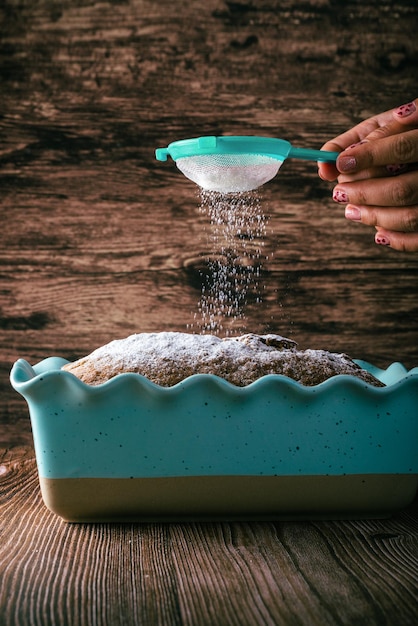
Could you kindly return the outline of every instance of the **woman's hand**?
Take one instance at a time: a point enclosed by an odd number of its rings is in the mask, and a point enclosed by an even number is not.
[[[338,178],[338,183],[333,192],[333,199],[337,202],[345,205],[345,215],[347,219],[376,227],[375,242],[402,251],[418,252],[418,99],[412,102],[368,119],[324,145],[322,149],[341,152],[335,165],[328,163],[319,163],[319,176],[325,180],[332,181]]]

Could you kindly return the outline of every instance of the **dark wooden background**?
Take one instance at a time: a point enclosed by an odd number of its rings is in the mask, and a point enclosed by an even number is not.
[[[327,140],[367,116],[410,100],[417,93],[417,2],[259,1],[93,1],[3,0],[0,10],[1,37],[0,58],[0,172],[1,198],[0,343],[2,444],[30,442],[26,406],[10,387],[7,374],[18,356],[33,362],[54,354],[73,359],[112,339],[137,331],[186,330],[196,314],[205,259],[210,254],[208,217],[199,210],[199,190],[170,163],[162,164],[154,160],[154,148],[182,138],[214,133],[259,134],[286,138],[295,145],[318,148]],[[301,346],[339,349],[383,367],[398,359],[410,367],[418,365],[418,257],[376,247],[371,229],[345,221],[342,208],[331,201],[331,185],[318,179],[316,164],[288,160],[275,179],[261,190],[261,205],[267,221],[262,272],[263,305],[248,304],[244,330],[258,332],[269,330],[294,338]]]

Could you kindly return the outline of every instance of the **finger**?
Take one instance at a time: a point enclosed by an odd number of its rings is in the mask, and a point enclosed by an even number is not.
[[[382,138],[377,141],[366,141],[356,146],[352,146],[339,155],[336,165],[338,170],[342,173],[353,173],[365,169],[392,164],[405,164],[418,162],[418,129],[414,129],[391,136]]]
[[[348,148],[360,145],[365,138],[382,125],[391,121],[391,111],[387,111],[360,123],[336,138],[329,141],[322,146],[321,150],[327,150],[331,152],[342,152]],[[338,175],[342,170],[332,163],[318,162],[318,175],[324,180],[332,181],[336,179]]]
[[[333,189],[333,199],[338,203],[370,206],[393,207],[397,207],[412,206],[418,204],[418,171],[413,170],[397,176],[340,183]]]
[[[371,131],[365,138],[370,141],[398,134],[409,129],[417,128],[418,124],[418,98],[391,111],[391,119],[387,120],[387,116],[381,120],[382,122],[379,127]]]
[[[369,169],[362,169],[355,171],[344,173],[339,172],[333,163],[322,163],[323,167],[318,167],[318,174],[323,180],[332,181],[336,180],[340,183],[373,178],[378,178],[390,176],[395,176],[405,172],[409,169],[413,169],[413,166],[406,164],[391,164],[381,167],[376,167]]]
[[[318,162],[318,174],[321,179],[327,181],[331,182],[337,179],[340,173],[336,167],[335,164],[326,162]]]
[[[375,235],[375,242],[379,245],[387,246],[397,251],[410,252],[418,252],[418,233],[403,233],[382,229],[378,229]]]
[[[365,122],[373,122],[366,124],[362,123],[355,128],[359,131],[360,140],[367,140],[369,141],[397,134],[406,130],[418,127],[418,99],[417,99],[406,104],[378,115]]]
[[[400,133],[404,131],[407,126],[414,126],[418,125],[418,99],[394,109],[389,110],[363,121],[359,124],[321,146],[323,150],[341,152],[367,139],[371,140]],[[325,180],[332,181],[337,177],[336,169],[332,164],[326,163],[318,163],[318,172],[320,177]]]
[[[354,144],[357,144],[362,141],[378,128],[388,125],[393,119],[392,111],[390,110],[363,121],[362,122],[333,139],[323,145],[321,149],[324,150],[341,152]]]
[[[338,179],[338,183],[352,182],[362,180],[367,180],[375,178],[380,178],[392,176],[397,176],[408,171],[409,170],[415,167],[405,164],[400,164],[396,165],[388,165],[384,167],[361,170],[359,172],[352,174],[339,174]]]
[[[401,209],[397,207],[389,207],[367,206],[348,204],[345,209],[345,217],[349,220],[376,227],[405,233],[410,232],[418,232],[418,206],[405,207]]]

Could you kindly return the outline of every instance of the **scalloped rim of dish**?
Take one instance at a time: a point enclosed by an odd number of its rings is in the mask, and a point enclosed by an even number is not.
[[[343,384],[353,384],[368,390],[372,393],[382,394],[392,392],[394,387],[413,379],[418,379],[418,367],[408,370],[399,362],[394,362],[385,369],[381,369],[365,361],[355,360],[357,364],[385,384],[385,387],[376,387],[352,375],[344,374],[335,375],[317,385],[307,386],[281,374],[268,374],[245,386],[237,386],[214,374],[195,374],[186,378],[173,386],[167,387],[160,386],[142,375],[134,372],[121,373],[98,385],[91,385],[84,382],[73,374],[62,369],[69,361],[60,357],[49,357],[32,366],[25,359],[19,359],[14,363],[10,377],[12,385],[17,391],[36,382],[40,377],[65,376],[72,380],[72,383],[91,393],[99,393],[106,392],[121,384],[127,377],[137,379],[139,384],[164,394],[174,393],[198,385],[201,380],[211,379],[222,388],[230,393],[245,394],[256,390],[265,385],[281,383],[308,394],[320,391],[325,392],[328,388]]]
[[[160,387],[138,373],[123,373],[97,386],[88,385],[71,373],[60,369],[67,361],[61,358],[50,357],[33,367],[23,360],[16,362],[11,374],[12,386],[28,401],[35,441],[49,442],[38,455],[38,466],[46,476],[63,476],[76,459],[83,461],[82,475],[115,475],[115,463],[124,475],[182,475],[185,462],[192,473],[208,474],[266,473],[306,474],[319,473],[413,473],[418,471],[415,441],[418,425],[415,418],[418,399],[418,376],[415,371],[409,372],[400,364],[394,364],[380,374],[397,381],[385,387],[376,387],[352,375],[337,375],[316,386],[305,386],[283,375],[267,375],[244,387],[238,387],[217,376],[206,374],[196,374],[171,387]],[[141,461],[135,460],[135,443],[130,440],[143,441],[144,433],[149,446],[148,454]],[[90,442],[95,461],[81,459],[75,439],[82,448]],[[293,451],[300,450],[301,443],[311,451],[307,456]],[[170,455],[161,457],[159,449],[171,449]],[[266,431],[275,443],[265,443]],[[165,421],[175,418],[168,429]],[[187,431],[188,450],[183,438]],[[129,448],[133,458],[124,455]],[[104,438],[94,430],[106,432]],[[71,451],[67,438],[71,432]],[[58,415],[66,416],[66,420],[56,419]],[[234,453],[228,451],[232,440]],[[253,455],[248,457],[250,447]]]

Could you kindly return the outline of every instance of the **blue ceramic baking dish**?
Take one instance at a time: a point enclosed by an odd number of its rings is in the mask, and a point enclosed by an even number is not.
[[[414,498],[418,485],[418,367],[408,372],[399,362],[382,371],[365,362],[356,361],[388,386],[379,389],[351,376],[336,376],[315,387],[305,387],[284,376],[268,375],[245,387],[237,387],[213,375],[197,374],[170,388],[161,388],[138,374],[121,374],[100,386],[89,386],[61,368],[67,361],[56,356],[32,366],[22,358],[14,364],[11,374],[11,385],[28,401],[41,489],[45,504],[65,520],[78,522],[113,521],[245,520],[386,517],[408,505]]]

